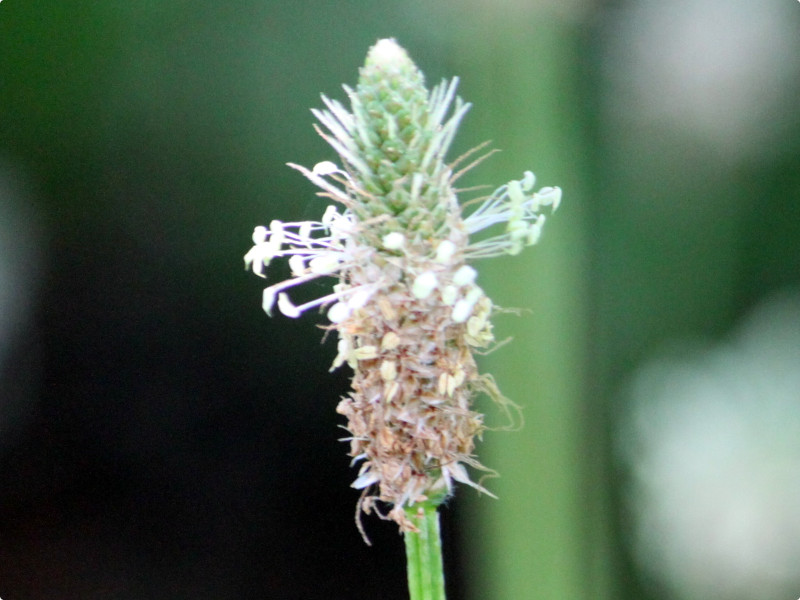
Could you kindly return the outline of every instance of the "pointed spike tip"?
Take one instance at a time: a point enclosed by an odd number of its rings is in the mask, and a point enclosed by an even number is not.
[[[379,66],[385,69],[400,69],[407,68],[414,65],[407,52],[392,38],[385,38],[378,41],[368,52],[365,64]]]

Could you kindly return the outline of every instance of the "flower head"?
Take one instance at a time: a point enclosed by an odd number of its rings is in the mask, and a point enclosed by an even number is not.
[[[319,221],[288,223],[275,220],[254,230],[253,247],[245,256],[245,264],[262,277],[272,258],[288,257],[292,277],[265,288],[262,305],[269,315],[275,306],[286,316],[297,317],[310,308],[326,308],[330,328],[339,334],[338,351],[332,369],[347,363],[353,369],[352,392],[339,403],[338,412],[347,417],[351,456],[360,469],[353,486],[364,491],[358,507],[369,513],[380,501],[391,507],[388,516],[406,530],[414,528],[402,509],[419,502],[448,496],[455,480],[489,493],[470,478],[465,466],[486,470],[473,456],[474,438],[483,431],[483,416],[471,410],[471,398],[480,391],[504,402],[490,376],[478,374],[472,350],[492,345],[492,302],[476,283],[477,271],[467,262],[479,258],[516,253],[538,241],[545,219],[542,208],[556,209],[562,196],[559,188],[544,188],[535,193],[533,172],[502,186],[465,217],[452,184],[458,175],[444,159],[460,123],[470,106],[455,95],[458,80],[444,81],[428,92],[421,72],[395,40],[382,39],[370,49],[355,89],[344,86],[351,108],[322,95],[325,109],[311,111],[322,126],[316,129],[339,155],[340,165],[325,160],[310,169],[290,163],[320,189],[319,195],[333,201]],[[335,278],[331,293],[297,306],[290,300],[288,289],[319,277]],[[489,229],[496,234],[470,243],[470,235]]]

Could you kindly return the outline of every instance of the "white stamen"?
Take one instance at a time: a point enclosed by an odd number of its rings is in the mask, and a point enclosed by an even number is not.
[[[435,274],[430,271],[426,271],[415,278],[412,288],[412,294],[419,299],[424,299],[428,297],[436,287],[438,282]]]
[[[348,307],[352,310],[357,310],[365,306],[368,301],[374,292],[372,288],[362,287],[354,292],[347,303]]]
[[[278,220],[273,220],[270,224],[270,236],[268,242],[270,249],[276,254],[280,252],[285,239],[285,235],[282,222]]]
[[[458,289],[455,285],[450,285],[443,288],[441,295],[443,304],[447,306],[452,306],[456,301],[458,297]]]
[[[295,254],[295,255],[290,256],[288,262],[293,276],[300,276],[305,274],[305,265],[304,260],[302,255]]]
[[[271,311],[274,305],[275,301],[275,292],[273,288],[269,287],[264,289],[262,296],[262,307],[265,312],[271,317]]]
[[[402,233],[398,232],[391,232],[383,237],[382,241],[385,248],[391,250],[397,250],[403,247],[405,243],[405,237]]]
[[[399,68],[408,64],[409,60],[408,56],[401,46],[400,46],[392,39],[387,38],[379,40],[370,50],[369,57],[376,64],[388,69],[393,68]]]
[[[321,223],[326,227],[329,227],[333,220],[338,216],[337,207],[333,205],[328,205],[322,217]]]
[[[331,254],[323,254],[314,258],[309,261],[309,267],[312,272],[319,275],[327,275],[336,271],[339,266],[339,257]]]
[[[453,277],[453,284],[460,286],[464,286],[473,283],[475,280],[478,272],[472,267],[468,265],[464,265],[456,271]]]
[[[560,203],[562,195],[562,190],[558,187],[544,187],[538,193],[542,205],[552,205],[554,211],[557,209]]]
[[[287,294],[285,293],[278,293],[278,307],[282,314],[288,317],[292,318],[296,318],[300,316],[301,312],[299,309],[292,304]]]
[[[333,323],[338,324],[345,320],[350,314],[350,309],[346,302],[337,302],[328,310],[327,317]]]
[[[523,203],[525,199],[520,181],[515,180],[508,183],[507,192],[511,201],[512,207],[519,205]]]
[[[527,245],[533,245],[537,243],[541,236],[543,226],[545,221],[545,215],[540,215],[536,222],[532,223],[528,232],[527,241]]]
[[[267,244],[263,243],[260,243],[251,248],[244,257],[245,264],[245,268],[252,267],[253,272],[259,276],[264,278],[264,268],[269,262],[273,255],[268,249]]]
[[[312,223],[309,221],[304,221],[298,229],[298,235],[302,240],[306,240],[308,244],[311,240],[310,237],[311,233]]]
[[[268,231],[266,227],[262,226],[256,226],[254,230],[252,237],[254,244],[258,244],[262,243],[266,241]]]
[[[521,181],[522,188],[524,192],[530,192],[533,188],[535,184],[536,179],[534,173],[528,170],[524,172],[523,177]]]
[[[469,302],[474,305],[483,295],[483,291],[480,287],[475,286],[468,292],[465,299]]]
[[[455,244],[449,240],[444,240],[437,245],[436,254],[436,261],[440,263],[445,264],[449,263],[456,250]]]
[[[452,312],[452,318],[455,323],[464,323],[469,317],[473,307],[473,304],[462,298],[456,302]]]

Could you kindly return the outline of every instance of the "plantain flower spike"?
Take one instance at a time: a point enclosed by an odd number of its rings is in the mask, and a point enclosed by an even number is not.
[[[323,161],[311,169],[289,163],[320,189],[319,195],[331,201],[319,221],[283,222],[276,220],[254,229],[252,249],[245,255],[245,265],[263,278],[271,259],[287,257],[292,276],[263,290],[263,309],[270,315],[275,308],[292,319],[315,307],[327,311],[328,329],[338,332],[338,352],[331,370],[346,364],[353,370],[352,389],[340,402],[336,411],[346,418],[352,462],[360,467],[352,486],[363,491],[356,514],[375,512],[396,522],[404,532],[416,530],[404,510],[424,501],[441,502],[452,493],[456,481],[490,493],[470,477],[467,467],[487,471],[474,457],[475,438],[484,430],[483,416],[470,408],[475,394],[484,393],[508,407],[490,375],[479,374],[472,352],[494,344],[490,318],[496,309],[477,282],[477,271],[469,264],[475,259],[515,253],[539,240],[545,219],[542,209],[556,210],[562,194],[557,186],[534,191],[535,178],[531,171],[499,188],[465,216],[452,184],[459,175],[444,160],[459,125],[470,106],[456,96],[457,77],[427,90],[422,73],[394,39],[381,39],[369,51],[356,88],[344,87],[350,107],[322,95],[325,108],[311,111],[321,125],[315,128],[337,153],[339,162]],[[330,293],[299,305],[292,302],[289,289],[322,276],[335,280]],[[470,241],[471,235],[490,229],[479,241]]]

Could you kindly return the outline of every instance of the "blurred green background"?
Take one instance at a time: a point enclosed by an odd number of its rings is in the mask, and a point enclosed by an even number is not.
[[[792,431],[800,410],[800,204],[800,4],[789,2],[683,0],[664,6],[654,1],[276,2],[5,2],[0,3],[0,596],[13,599],[406,598],[403,547],[393,525],[369,519],[373,548],[364,547],[352,520],[356,498],[334,407],[348,385],[348,372],[327,373],[336,345],[321,338],[314,319],[268,319],[259,308],[263,282],[242,268],[252,229],[271,220],[317,219],[324,208],[310,184],[283,163],[311,164],[335,157],[310,126],[320,93],[342,99],[341,83],[353,84],[368,47],[381,37],[397,37],[433,83],[458,74],[461,96],[473,104],[451,156],[490,138],[502,151],[466,177],[463,185],[499,185],[531,168],[542,185],[561,185],[565,197],[539,245],[518,257],[479,264],[481,283],[498,304],[523,310],[497,319],[498,338],[515,338],[483,360],[507,396],[523,406],[526,424],[520,432],[487,432],[478,456],[502,476],[485,482],[501,499],[479,498],[464,488],[445,510],[446,566],[450,598],[599,599],[797,597],[800,573],[781,565],[800,564],[800,450]],[[712,478],[682,476],[713,454]],[[684,548],[700,548],[695,570],[678,560]],[[730,468],[745,452],[755,466],[747,472]],[[780,297],[780,319],[760,316]],[[645,498],[680,498],[664,508]],[[669,373],[653,383],[652,364]],[[503,424],[488,405],[489,423]],[[712,395],[716,412],[702,411]]]

